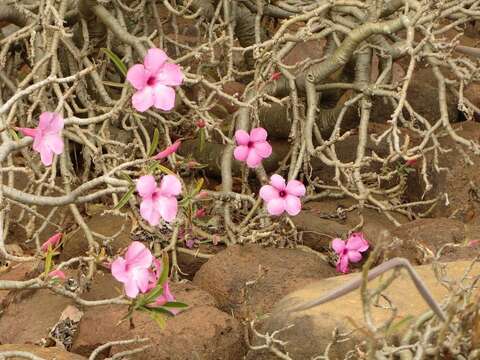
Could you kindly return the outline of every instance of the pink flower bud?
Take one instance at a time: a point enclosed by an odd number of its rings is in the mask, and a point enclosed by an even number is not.
[[[202,119],[196,121],[196,126],[199,128],[204,128],[206,124],[204,120]]]
[[[194,215],[195,218],[201,218],[205,216],[206,215],[206,211],[205,208],[200,208],[198,209],[197,209]]]
[[[169,146],[165,149],[153,157],[153,159],[158,160],[160,160],[167,157],[172,154],[175,153],[180,146],[181,144],[181,140],[178,140],[173,143],[173,144]]]
[[[271,80],[275,81],[279,79],[280,79],[281,75],[281,73],[279,72],[274,72],[271,76]]]

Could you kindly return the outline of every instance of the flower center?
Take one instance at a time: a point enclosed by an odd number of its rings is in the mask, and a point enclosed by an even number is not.
[[[345,247],[342,251],[342,255],[347,255],[348,251],[347,247],[346,249]]]
[[[285,198],[287,194],[285,190],[281,190],[280,192],[279,190],[279,196],[283,198],[284,196]]]
[[[249,141],[247,145],[248,148],[253,148],[254,146],[254,142],[250,141]]]
[[[156,81],[156,78],[154,76],[150,76],[147,81],[147,85],[150,86],[151,86],[155,85]]]

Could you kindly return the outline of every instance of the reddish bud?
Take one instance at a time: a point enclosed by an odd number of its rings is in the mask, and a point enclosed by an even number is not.
[[[271,80],[275,81],[279,79],[280,79],[281,75],[281,73],[279,72],[274,72],[271,76]]]
[[[406,163],[407,166],[411,166],[415,164],[417,161],[417,159],[409,159],[411,160],[407,160]]]
[[[205,216],[206,215],[206,211],[205,208],[200,208],[198,209],[197,209],[194,215],[195,218],[201,218]]]
[[[196,126],[199,128],[204,128],[206,124],[204,120],[202,119],[196,121]]]

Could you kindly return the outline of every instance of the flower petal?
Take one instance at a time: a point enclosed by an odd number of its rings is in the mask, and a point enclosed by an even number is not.
[[[362,257],[361,253],[357,251],[353,250],[349,250],[351,251],[348,251],[348,255],[347,255],[350,262],[355,263],[361,261]]]
[[[156,79],[160,84],[171,86],[177,86],[182,84],[183,80],[183,74],[179,65],[166,62],[162,67],[161,71],[157,74]]]
[[[345,241],[342,240],[338,238],[334,238],[331,244],[332,248],[337,254],[341,254],[343,251],[345,247]]]
[[[148,86],[147,86],[141,90],[136,92],[132,97],[132,104],[135,109],[140,112],[144,112],[154,105],[154,91],[152,87]]]
[[[270,179],[271,181],[271,185],[275,187],[277,190],[281,191],[286,189],[285,179],[281,176],[277,174],[273,174]]]
[[[59,155],[63,152],[64,148],[64,142],[61,136],[59,136],[56,134],[45,135],[44,140],[45,144],[50,148],[52,152],[58,155]]]
[[[129,276],[126,281],[125,284],[125,291],[127,296],[131,298],[135,298],[138,295],[139,291],[136,280],[133,276]]]
[[[60,114],[53,112],[48,114],[50,114],[48,125],[44,130],[44,131],[49,134],[54,134],[59,135],[59,134],[64,127],[64,120],[63,118]],[[41,118],[43,114],[39,117]]]
[[[270,144],[268,142],[264,141],[262,142],[256,142],[253,147],[257,154],[263,158],[268,158],[272,153],[272,148]]]
[[[45,252],[47,251],[49,247],[53,248],[58,245],[61,239],[63,234],[61,233],[56,233],[56,234],[52,236],[44,242],[41,246],[41,250]]]
[[[352,250],[363,252],[367,250],[369,248],[369,244],[368,243],[364,238],[362,233],[352,233],[348,239],[346,245],[347,249]]]
[[[111,271],[114,278],[121,282],[125,283],[128,279],[128,273],[126,269],[126,264],[127,264],[124,258],[120,257],[119,257],[111,263]]]
[[[242,130],[237,130],[235,133],[235,139],[237,144],[240,145],[248,145],[250,138],[249,134],[246,131]]]
[[[147,81],[150,75],[150,73],[145,69],[144,65],[140,64],[135,64],[137,65],[134,65],[128,70],[126,78],[130,83],[136,90],[142,90],[147,85]]]
[[[39,151],[42,163],[46,166],[50,166],[52,164],[53,160],[53,153],[47,145],[46,147],[46,144],[41,143],[39,147]]]
[[[61,279],[61,280],[65,280],[66,276],[64,272],[58,269],[56,269],[47,274],[49,277],[56,278],[54,277]]]
[[[268,202],[269,201],[273,199],[279,198],[279,193],[277,189],[270,185],[265,185],[261,187],[259,194],[262,199]]]
[[[286,188],[287,193],[291,195],[296,195],[294,196],[300,197],[305,195],[306,189],[303,183],[297,180],[290,180],[287,185]]]
[[[337,263],[337,271],[344,273],[347,273],[349,269],[348,270],[349,259],[348,261],[348,256],[340,256],[340,257]]]
[[[158,208],[157,207],[157,203],[150,198],[146,198],[141,202],[140,207],[140,213],[143,219],[145,219],[151,226],[155,226],[159,224],[160,220],[160,216],[161,216]]]
[[[267,210],[271,216],[272,215],[277,216],[282,214],[285,210],[285,203],[284,199],[280,198],[276,198],[267,202]]]
[[[247,158],[249,154],[250,150],[247,146],[243,145],[238,145],[234,150],[234,158],[239,161],[246,161]]]
[[[299,198],[295,196],[291,195],[287,195],[285,199],[286,209],[287,213],[292,216],[294,216],[301,212],[301,202]]]
[[[174,89],[168,86],[159,83],[159,84],[155,85],[153,96],[154,100],[154,108],[160,109],[164,111],[168,111],[174,108],[175,104],[175,98],[176,94]]]
[[[159,210],[162,217],[165,221],[170,222],[174,220],[177,214],[177,199],[173,197],[161,197],[161,198],[158,202],[159,206]]]
[[[161,69],[164,65],[165,63],[168,59],[168,57],[164,51],[160,49],[156,48],[152,48],[150,49],[149,49],[145,57],[144,58],[144,65],[147,70],[156,75]]]
[[[258,127],[260,128],[255,128],[250,131],[250,141],[255,142],[264,142],[267,138],[268,134],[266,130],[264,128]]]
[[[153,255],[151,254],[150,250],[145,247],[145,245],[137,241],[133,241],[129,246],[127,251],[125,255],[125,259],[129,267],[136,268],[143,268],[145,269],[150,267],[152,263],[153,259]]]
[[[255,168],[259,166],[260,165],[262,161],[262,157],[258,155],[255,149],[250,149],[246,161],[247,165],[251,168]]]
[[[39,118],[39,120],[38,129],[39,129],[43,132],[48,131],[50,127],[50,123],[52,122],[54,115],[54,113],[52,112],[42,112]]]
[[[181,183],[178,178],[174,175],[167,175],[162,178],[160,186],[160,194],[163,196],[176,196],[180,194],[182,189],[182,187]]]
[[[150,273],[149,269],[146,269],[142,268],[140,269],[136,269],[134,272],[134,276],[138,289],[143,293],[147,292],[149,287]]]
[[[155,192],[157,188],[157,184],[154,177],[151,175],[145,175],[140,177],[137,181],[136,188],[138,192],[141,197],[151,197]]]

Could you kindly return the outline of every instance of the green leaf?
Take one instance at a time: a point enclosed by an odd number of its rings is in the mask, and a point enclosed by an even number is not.
[[[158,128],[155,128],[152,142],[150,148],[147,153],[148,157],[152,156],[158,145],[159,141],[159,133]]]
[[[123,173],[123,172],[119,175],[127,181],[132,185],[135,185],[134,181],[131,178],[127,173]]]
[[[164,253],[162,257],[162,274],[161,274],[157,283],[157,285],[162,285],[167,281],[169,272],[169,259],[168,254]]]
[[[131,187],[125,195],[120,199],[118,203],[114,208],[114,210],[116,210],[120,209],[128,202],[130,198],[133,194],[135,190],[135,187]]]
[[[160,163],[156,161],[155,160],[150,169],[152,173],[157,170],[157,169],[166,174],[172,175],[176,175],[175,174],[173,171],[166,167],[160,164]]]
[[[200,178],[197,182],[194,190],[193,196],[197,195],[201,190],[204,183],[204,178]]]
[[[126,76],[127,72],[127,67],[117,55],[109,49],[105,48],[102,48],[102,50],[109,58],[114,64],[123,76]]]
[[[52,267],[52,260],[54,253],[50,245],[45,259],[45,277],[47,277]]]
[[[205,146],[206,137],[205,136],[205,132],[204,128],[201,128],[199,131],[200,142],[199,147],[199,151],[202,152]]]
[[[162,307],[171,308],[187,308],[188,306],[187,304],[180,302],[168,302],[163,305],[162,306]]]
[[[166,316],[172,317],[173,315],[171,312],[161,307],[152,307],[144,306],[138,309],[141,311],[148,312],[155,312],[153,313],[168,315]]]
[[[148,294],[144,296],[140,303],[141,306],[149,304],[153,302],[160,296],[163,294],[163,288],[162,284],[157,284],[156,287],[151,290]]]
[[[414,317],[410,315],[407,316],[396,323],[395,324],[391,324],[389,328],[387,329],[386,333],[387,335],[396,333],[402,326],[406,326],[407,325],[414,320]]]

